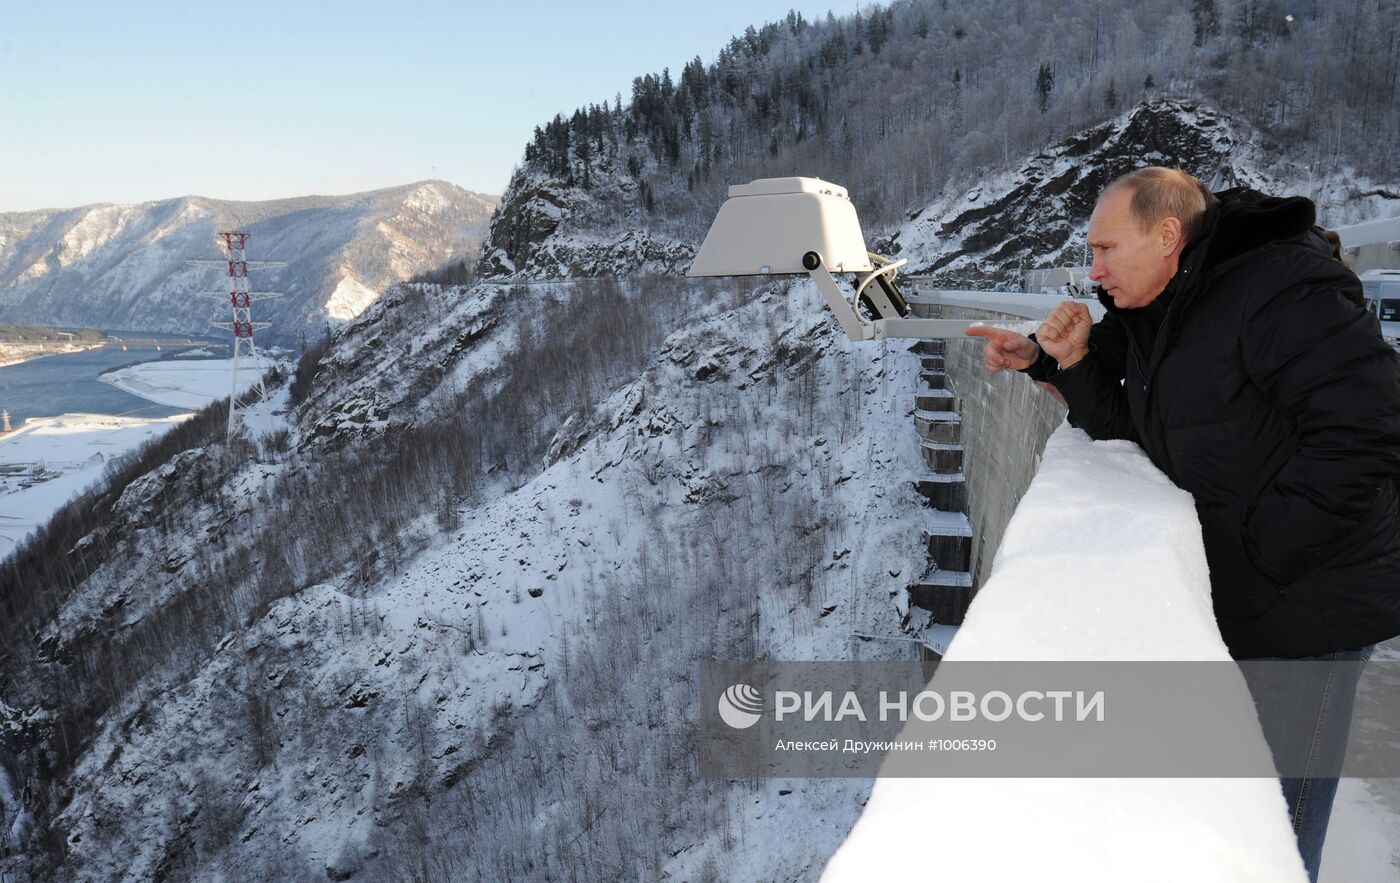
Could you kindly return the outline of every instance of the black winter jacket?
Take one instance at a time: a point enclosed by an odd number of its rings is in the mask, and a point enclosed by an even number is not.
[[[1089,354],[1069,369],[1041,371],[1069,402],[1070,420],[1094,438],[1135,440],[1159,468],[1195,499],[1211,576],[1213,603],[1221,634],[1235,658],[1312,655],[1361,647],[1400,634],[1400,356],[1382,339],[1377,318],[1366,310],[1358,278],[1336,260],[1314,228],[1315,206],[1305,198],[1275,198],[1237,187],[1223,192],[1182,254],[1178,272],[1161,296],[1141,309],[1118,309],[1100,289],[1107,313],[1092,329]],[[1115,536],[1106,524],[1107,541],[1132,544],[1133,536]]]

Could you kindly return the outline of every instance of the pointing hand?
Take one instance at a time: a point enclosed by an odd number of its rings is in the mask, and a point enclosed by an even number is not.
[[[965,333],[969,336],[983,337],[987,342],[984,352],[984,365],[989,372],[997,373],[1008,368],[1018,370],[1026,368],[1038,357],[1039,349],[1034,341],[1019,333],[987,326],[974,326],[968,328]]]

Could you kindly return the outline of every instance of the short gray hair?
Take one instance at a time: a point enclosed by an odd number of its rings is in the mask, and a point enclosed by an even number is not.
[[[1127,188],[1133,193],[1129,212],[1142,229],[1146,230],[1168,217],[1174,217],[1181,221],[1183,239],[1188,241],[1198,232],[1206,210],[1218,200],[1200,180],[1178,168],[1152,166],[1137,169],[1112,181],[1104,190],[1099,199],[1116,189]]]

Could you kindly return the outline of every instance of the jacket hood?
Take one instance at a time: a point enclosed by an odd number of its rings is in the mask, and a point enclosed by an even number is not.
[[[1273,197],[1245,187],[1238,187],[1216,193],[1218,204],[1208,209],[1200,230],[1183,251],[1182,262],[1186,264],[1188,256],[1202,248],[1197,268],[1204,270],[1274,241],[1297,237],[1310,231],[1317,220],[1314,202],[1304,197]]]

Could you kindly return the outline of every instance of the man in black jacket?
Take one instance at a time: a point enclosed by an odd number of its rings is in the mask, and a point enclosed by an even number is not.
[[[1381,336],[1377,319],[1365,309],[1361,284],[1343,264],[1332,259],[1309,199],[1269,197],[1242,187],[1214,194],[1181,170],[1145,167],[1113,182],[1100,197],[1087,232],[1104,318],[1095,324],[1084,303],[1063,302],[1031,337],[984,327],[968,332],[988,339],[983,359],[991,372],[1013,368],[1054,386],[1068,406],[1070,421],[1094,438],[1134,440],[1166,475],[1193,495],[1201,525],[1217,622],[1233,657],[1364,660],[1376,643],[1400,634],[1400,358]],[[1301,848],[1314,880],[1335,784],[1284,780]],[[1349,721],[1351,693],[1335,701],[1343,739]],[[1322,820],[1300,818],[1309,801]]]
[[[990,371],[1012,367],[1053,385],[1068,403],[1070,421],[1096,439],[1129,439],[1139,444],[1158,467],[1195,498],[1211,574],[1213,603],[1222,635],[1235,658],[1301,657],[1366,647],[1400,633],[1400,358],[1381,336],[1377,319],[1365,309],[1361,285],[1314,230],[1314,206],[1305,198],[1273,198],[1241,187],[1214,195],[1178,169],[1145,168],[1119,179],[1103,191],[1088,232],[1105,317],[1094,324],[1084,303],[1063,302],[1032,337],[982,327],[968,332],[989,338],[985,358]],[[1149,216],[1170,209],[1166,216],[1140,218],[1133,203],[1146,201]]]

